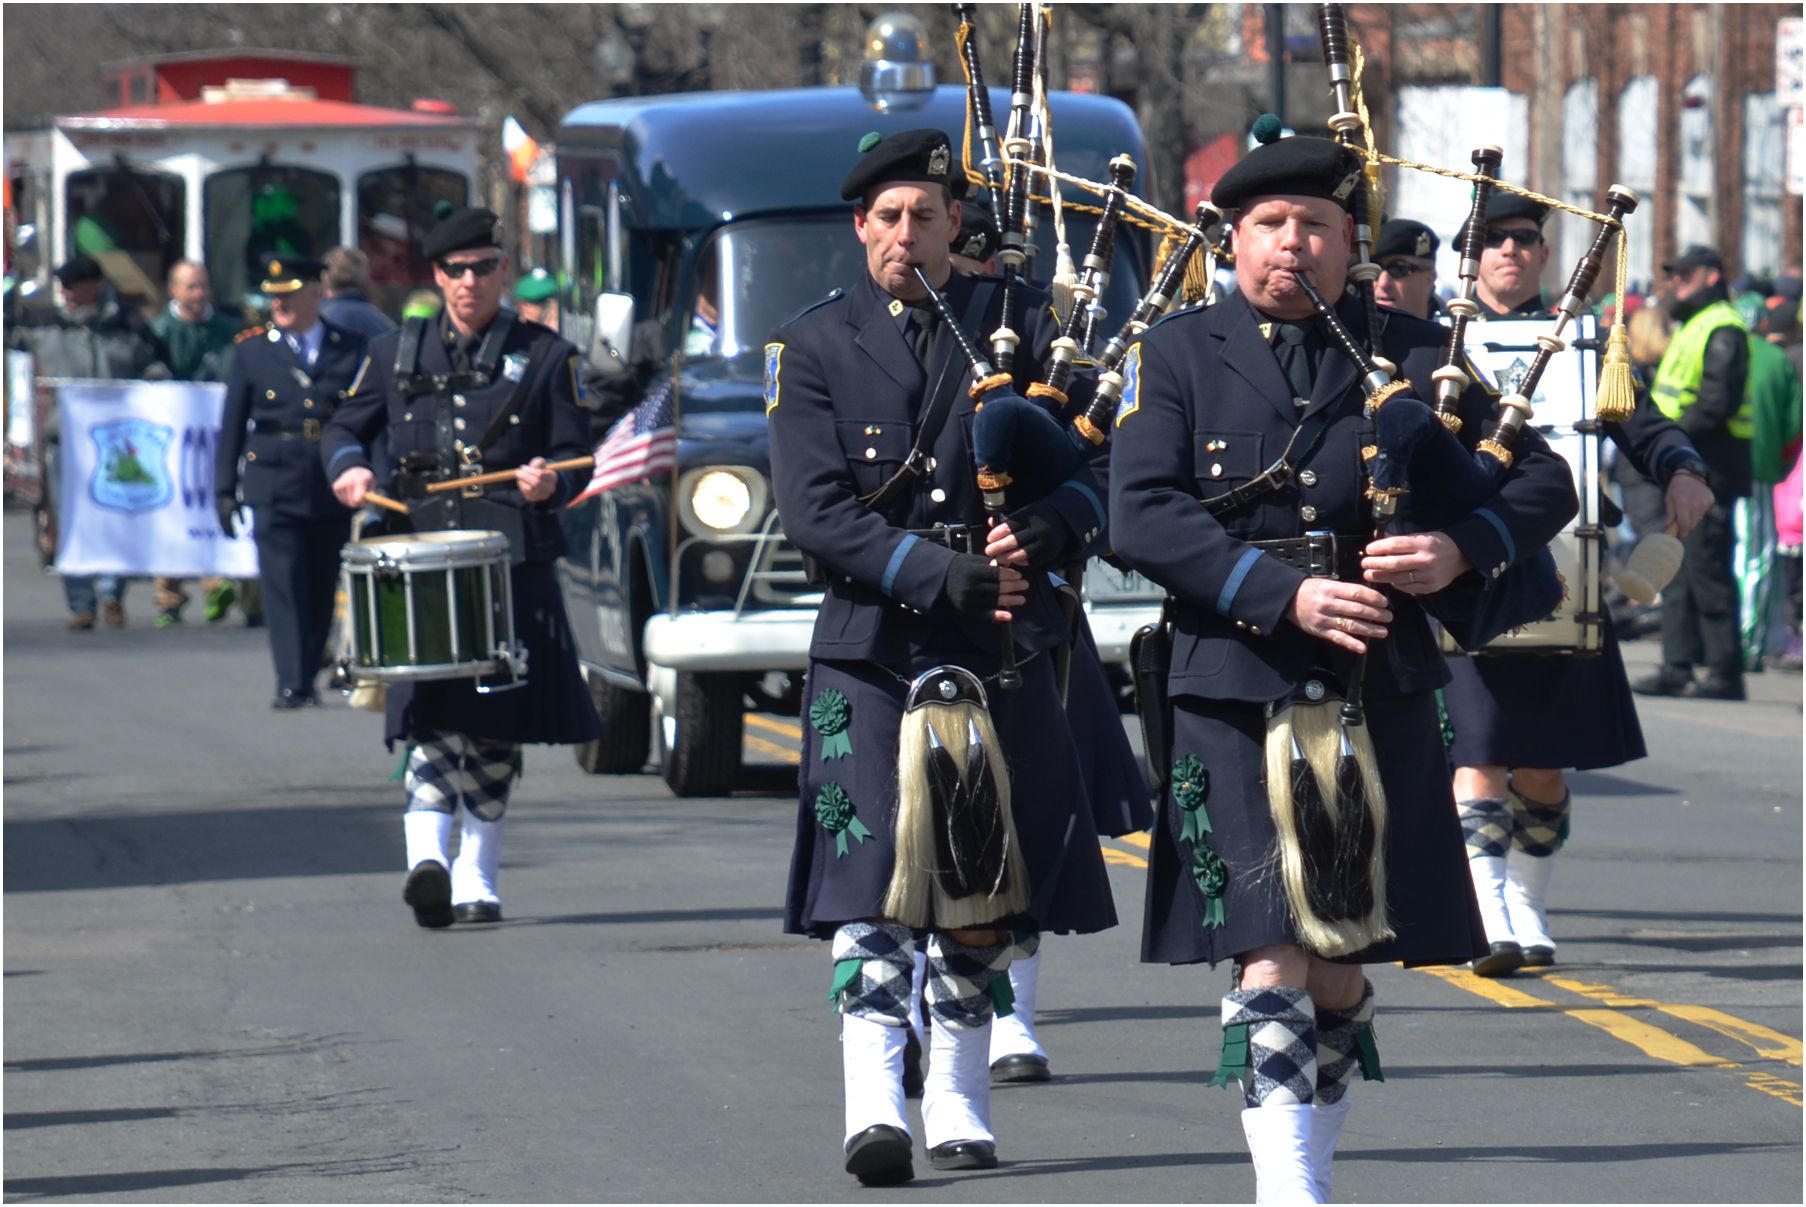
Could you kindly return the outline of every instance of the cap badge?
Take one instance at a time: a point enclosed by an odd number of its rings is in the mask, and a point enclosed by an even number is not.
[[[271,260],[269,266],[269,274],[271,278],[279,277],[283,271],[282,263],[278,260]]]
[[[1357,171],[1349,174],[1339,183],[1332,195],[1333,199],[1340,202],[1345,200],[1351,195],[1359,180],[1361,174]]]
[[[888,312],[893,318],[901,315],[906,305],[900,300],[894,299],[889,303]]]
[[[944,176],[948,174],[950,155],[950,149],[944,144],[939,146],[930,154],[928,162],[928,171],[931,176]]]
[[[1418,233],[1415,246],[1417,256],[1426,258],[1430,256],[1432,251],[1431,243],[1432,237],[1430,233],[1426,231]]]

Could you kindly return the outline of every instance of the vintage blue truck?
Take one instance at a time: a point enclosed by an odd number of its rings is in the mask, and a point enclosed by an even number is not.
[[[765,92],[684,94],[586,103],[566,115],[556,139],[562,329],[588,356],[593,374],[632,384],[623,401],[607,390],[588,391],[599,437],[630,401],[669,387],[678,441],[675,470],[610,488],[565,513],[570,552],[560,568],[566,603],[605,735],[577,751],[580,764],[594,773],[640,772],[651,755],[674,794],[725,794],[739,776],[745,711],[797,714],[810,635],[819,601],[773,507],[762,396],[762,347],[773,328],[866,269],[839,186],[865,133],[934,125],[960,138],[967,99],[964,87],[941,86],[880,113],[851,86]],[[1108,159],[1124,152],[1146,165],[1144,138],[1129,108],[1112,98],[1055,92],[1050,107],[1060,169],[1087,179],[1104,181]],[[1088,578],[1094,627],[1107,663],[1126,659],[1128,635],[1158,611],[1159,591],[1101,565]],[[1152,249],[1146,233],[1124,225],[1107,297],[1108,331],[1128,315],[1150,275]],[[1051,222],[1042,210],[1035,275],[1046,279],[1054,263]],[[1089,242],[1092,217],[1068,209],[1068,238],[1078,259]],[[1095,204],[1095,196],[1068,188],[1071,201]],[[1006,112],[1008,96],[993,89],[995,111]]]

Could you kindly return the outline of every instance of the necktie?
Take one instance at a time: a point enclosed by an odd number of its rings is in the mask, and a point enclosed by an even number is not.
[[[917,361],[926,374],[940,315],[930,306],[912,306],[911,339]]]
[[[1292,388],[1295,399],[1309,400],[1312,392],[1314,373],[1310,351],[1307,343],[1308,331],[1300,324],[1281,322],[1276,325],[1276,339],[1274,350],[1280,366]]]

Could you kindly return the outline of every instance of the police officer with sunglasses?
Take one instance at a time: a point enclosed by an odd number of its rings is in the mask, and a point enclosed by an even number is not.
[[[1400,310],[1420,318],[1430,318],[1434,309],[1435,259],[1440,240],[1428,226],[1414,220],[1395,218],[1383,223],[1374,251],[1374,259],[1382,269],[1375,286],[1376,298],[1381,305]]]

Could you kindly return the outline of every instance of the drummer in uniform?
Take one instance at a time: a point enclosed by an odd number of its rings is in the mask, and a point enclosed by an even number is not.
[[[509,540],[515,633],[528,654],[525,686],[481,694],[469,678],[389,685],[384,739],[408,743],[405,777],[406,900],[421,927],[501,920],[497,879],[505,814],[525,743],[577,744],[598,738],[601,728],[579,666],[553,567],[566,548],[558,512],[589,480],[585,471],[551,472],[546,462],[589,453],[587,419],[577,404],[578,350],[551,331],[501,308],[509,277],[498,217],[486,209],[467,208],[450,213],[429,232],[422,246],[446,303],[439,317],[409,321],[371,344],[369,369],[328,427],[320,449],[333,492],[346,508],[358,508],[376,485],[368,446],[385,431],[397,470],[387,493],[412,505],[410,517],[388,516],[390,533],[456,529],[501,531]],[[423,487],[435,481],[512,468],[513,483],[427,495]],[[456,860],[450,854],[454,823],[461,831]]]
[[[1111,534],[1117,556],[1169,591],[1175,613],[1170,675],[1172,768],[1153,830],[1142,959],[1153,963],[1234,962],[1233,986],[1222,1001],[1223,1048],[1216,1085],[1242,1080],[1244,1125],[1261,1201],[1327,1201],[1331,1159],[1348,1109],[1353,1072],[1379,1076],[1365,963],[1456,964],[1483,949],[1436,732],[1434,692],[1446,676],[1420,602],[1457,585],[1497,579],[1557,532],[1575,506],[1565,467],[1528,431],[1498,499],[1434,531],[1374,540],[1362,449],[1374,441],[1353,360],[1332,340],[1294,274],[1306,270],[1356,340],[1367,343],[1362,306],[1344,291],[1353,227],[1347,208],[1362,171],[1355,152],[1323,139],[1296,136],[1255,148],[1220,179],[1210,199],[1231,218],[1238,290],[1210,308],[1183,310],[1154,325],[1127,353],[1111,446]],[[1384,838],[1375,853],[1372,778],[1358,767],[1345,785],[1341,756],[1330,784],[1281,739],[1307,717],[1345,751],[1370,737],[1372,765],[1385,800]],[[1439,326],[1391,311],[1380,348],[1424,399],[1447,337]],[[1335,828],[1358,841],[1324,857],[1320,838],[1279,820],[1331,796],[1360,812]],[[1322,719],[1360,654],[1365,654],[1365,737]],[[1364,922],[1307,947],[1325,909],[1300,900],[1363,903],[1326,916]],[[1460,397],[1466,439],[1477,440],[1492,402],[1473,386]]]
[[[902,1080],[915,940],[927,934],[931,1057],[923,1098],[924,1138],[935,1169],[989,1168],[998,1162],[989,1116],[990,1023],[1007,990],[1013,931],[1096,932],[1116,922],[1108,881],[1049,651],[1066,639],[1066,621],[1044,572],[1103,536],[1102,497],[1087,471],[994,528],[984,523],[971,442],[975,414],[965,362],[911,269],[919,266],[976,341],[997,328],[1002,300],[993,283],[954,273],[948,259],[965,186],[951,139],[936,129],[867,138],[841,189],[866,255],[865,272],[777,330],[766,347],[766,399],[775,492],[788,537],[820,566],[827,588],[811,641],[800,803],[784,929],[832,941],[845,1096],[844,1168],[866,1183],[900,1182],[914,1175]],[[886,910],[887,900],[911,877],[938,877],[898,858],[905,802],[899,788],[902,743],[921,733],[928,710],[944,707],[993,728],[999,749],[966,740],[958,788],[993,833],[1013,827],[1025,874],[1009,880],[1027,906],[978,925],[904,923]],[[1016,390],[1041,376],[1056,330],[1044,297],[1030,294],[1017,309]],[[1000,617],[1011,618],[1022,683],[1013,691],[1000,688]],[[1009,822],[996,817],[1005,790]],[[964,874],[955,855],[946,870]]]
[[[1645,756],[1646,750],[1615,631],[1606,609],[1601,653],[1587,656],[1564,650],[1497,652],[1448,659],[1452,678],[1444,693],[1453,737],[1454,791],[1489,949],[1473,966],[1482,976],[1505,976],[1521,967],[1553,965],[1557,946],[1546,925],[1546,896],[1556,856],[1568,836],[1571,798],[1564,771],[1612,768]],[[1494,191],[1485,209],[1486,231],[1476,288],[1480,319],[1551,316],[1540,280],[1551,253],[1542,231],[1548,208],[1516,194]],[[1664,489],[1668,521],[1681,536],[1696,526],[1714,503],[1704,462],[1682,429],[1641,398],[1629,419],[1599,423],[1632,468]],[[1609,498],[1600,499],[1604,526],[1615,527],[1623,518]],[[1599,491],[1598,483],[1583,483],[1581,489]]]
[[[281,711],[319,705],[315,685],[332,620],[340,554],[349,534],[350,517],[334,498],[317,455],[324,428],[366,367],[366,338],[321,318],[320,261],[280,254],[264,258],[260,291],[271,303],[271,322],[240,333],[229,370],[215,471],[217,509],[223,534],[234,538],[242,506],[250,507],[277,684],[273,707]]]

